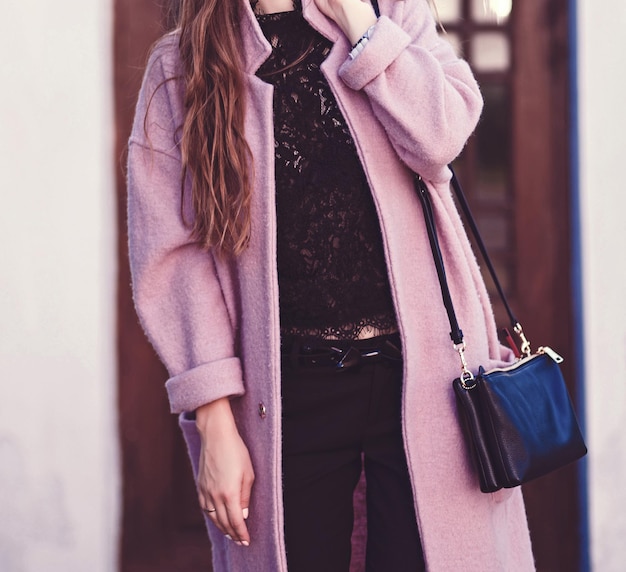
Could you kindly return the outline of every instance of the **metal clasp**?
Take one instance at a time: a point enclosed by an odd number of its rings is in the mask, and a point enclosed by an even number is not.
[[[462,387],[467,390],[472,389],[476,386],[474,375],[470,372],[465,356],[466,344],[463,340],[463,342],[459,344],[454,344],[454,348],[459,355],[461,363],[461,374],[460,379]]]
[[[563,362],[564,358],[551,348],[547,346],[546,346],[538,348],[538,353],[545,354],[549,356],[555,363],[559,364]]]
[[[527,357],[531,357],[531,345],[529,341],[526,337],[523,331],[521,324],[519,322],[514,325],[514,330],[522,342],[520,348],[522,353]]]

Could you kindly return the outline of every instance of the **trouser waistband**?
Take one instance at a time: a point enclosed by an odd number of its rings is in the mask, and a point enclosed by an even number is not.
[[[367,339],[351,340],[336,340],[293,338],[284,338],[281,343],[281,350],[283,367],[289,367],[293,369],[313,369],[331,372],[343,372],[370,363],[385,361],[393,363],[402,363],[402,353],[400,336],[397,332]]]

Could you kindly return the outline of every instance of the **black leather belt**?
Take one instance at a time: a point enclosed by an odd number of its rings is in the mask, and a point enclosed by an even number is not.
[[[358,340],[334,340],[290,338],[282,340],[281,349],[283,367],[289,367],[293,369],[313,369],[331,372],[343,372],[370,363],[385,361],[393,363],[402,363],[402,353],[399,333],[393,333],[368,339]]]

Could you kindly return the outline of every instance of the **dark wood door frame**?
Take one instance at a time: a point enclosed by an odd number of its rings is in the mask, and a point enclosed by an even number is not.
[[[561,351],[566,359],[563,369],[567,380],[571,380],[570,391],[576,401],[576,341],[573,337],[573,292],[571,280],[571,198],[569,144],[570,131],[569,70],[569,2],[565,0],[544,0],[515,3],[515,54],[513,139],[516,236],[517,282],[519,315],[524,317],[526,333],[536,347],[548,343]],[[580,571],[581,563],[585,561],[579,500],[579,478],[577,466],[570,466],[525,487],[524,491],[538,569],[553,572]]]
[[[126,572],[193,572],[210,570],[210,549],[200,512],[197,507],[191,472],[175,417],[170,415],[164,385],[167,375],[139,326],[132,301],[127,250],[125,169],[127,140],[129,136],[138,92],[150,47],[163,32],[164,0],[114,0],[114,96],[115,100],[117,176],[118,252],[119,270],[117,304],[119,427],[122,453],[123,507],[120,569]]]

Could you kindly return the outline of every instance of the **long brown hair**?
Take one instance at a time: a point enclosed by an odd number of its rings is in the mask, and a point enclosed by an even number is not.
[[[183,69],[186,114],[182,128],[181,148],[183,172],[182,186],[190,178],[194,218],[191,228],[192,237],[197,240],[206,248],[214,248],[219,252],[237,255],[243,251],[250,240],[251,154],[244,133],[245,108],[244,83],[240,54],[241,44],[239,33],[240,2],[233,0],[177,0],[172,3],[172,9],[180,35],[179,47]]]
[[[214,248],[218,253],[239,255],[250,241],[251,226],[250,205],[251,200],[252,156],[244,135],[245,103],[239,28],[241,2],[234,0],[170,0],[168,20],[180,30],[179,45],[183,70],[186,114],[182,128],[181,146],[182,162],[182,182],[181,214],[183,210],[185,180],[191,180],[191,195],[194,217],[191,227],[191,234],[204,248]],[[436,9],[434,0],[427,0]]]

